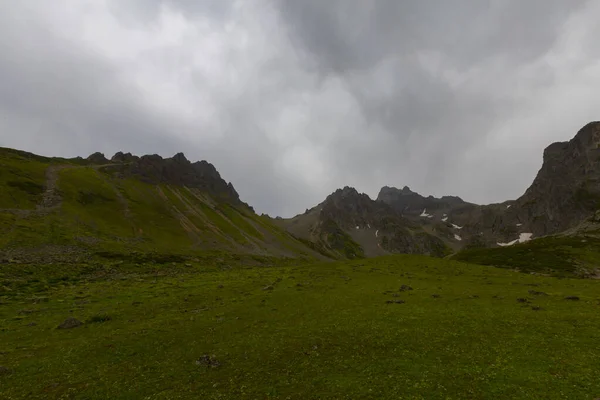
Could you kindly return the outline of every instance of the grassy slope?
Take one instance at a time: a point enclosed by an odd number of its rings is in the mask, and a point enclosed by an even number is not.
[[[420,256],[392,256],[374,259],[303,266],[291,265],[246,267],[216,264],[214,258],[159,268],[155,265],[119,261],[96,270],[90,266],[8,266],[2,270],[2,285],[13,289],[1,293],[0,317],[2,350],[0,364],[11,371],[0,375],[0,397],[9,399],[34,398],[181,398],[316,399],[320,398],[409,399],[586,399],[600,395],[597,367],[600,353],[598,281],[550,278]],[[56,330],[56,326],[70,315],[88,323],[72,330]],[[205,354],[213,355],[221,364],[217,369],[195,364]],[[413,286],[413,291],[399,292],[402,284]],[[563,299],[572,294],[581,297],[580,302]],[[405,300],[406,304],[385,304],[389,300]],[[543,291],[549,295],[530,295],[529,290]],[[528,298],[531,303],[518,303],[516,298]],[[56,279],[58,267],[66,279]]]
[[[600,266],[600,239],[593,236],[552,236],[536,239],[526,243],[497,248],[476,248],[464,250],[452,257],[457,260],[485,265],[491,265],[506,268],[516,268],[524,272],[530,272],[547,273],[559,276],[568,276],[579,275]]]
[[[203,194],[191,189],[166,185],[156,186],[143,183],[134,179],[119,180],[110,174],[110,169],[94,168],[79,160],[50,159],[7,149],[0,149],[0,222],[0,249],[32,249],[50,245],[73,245],[86,249],[124,253],[132,251],[194,254],[198,252],[217,250],[240,253],[250,253],[313,258],[317,255],[283,230],[247,210],[215,202]],[[46,186],[46,169],[52,165],[67,165],[58,173],[58,188],[63,200],[58,210],[36,211],[36,207],[42,200]]]

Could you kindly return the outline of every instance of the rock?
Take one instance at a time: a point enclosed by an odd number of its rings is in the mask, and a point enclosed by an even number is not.
[[[544,292],[532,290],[529,290],[528,293],[532,295],[541,296],[547,296],[548,294]]]
[[[263,286],[262,290],[265,291],[273,290],[275,288],[271,285],[268,285],[264,287]]]
[[[577,296],[568,296],[564,298],[567,300],[577,301],[581,299]]]
[[[399,291],[409,291],[414,289],[410,286],[406,285],[403,284],[400,288]]]
[[[219,284],[218,287],[220,289],[224,288],[225,287],[221,284]]]
[[[134,156],[130,153],[117,152],[111,159],[112,162],[121,163],[127,163],[137,161],[138,161],[140,157]]]
[[[542,309],[540,306],[532,306],[531,309],[535,311],[538,311]]]
[[[439,298],[442,297],[438,294],[434,294],[433,293],[432,298]]]
[[[387,299],[386,304],[403,304],[406,302],[403,300],[388,300]]]
[[[2,366],[0,366],[0,375],[7,375],[11,373],[12,372],[9,368]]]
[[[70,329],[78,327],[83,325],[84,324],[80,321],[72,317],[69,317],[62,323],[58,326],[58,329]]]
[[[100,165],[109,163],[109,160],[105,157],[103,153],[98,152],[91,154],[86,160],[93,164],[98,164]]]
[[[517,298],[517,302],[522,303],[529,303],[529,300],[528,300],[524,298]]]
[[[220,366],[221,364],[214,356],[204,355],[199,358],[199,359],[195,361],[195,364],[199,366],[203,366],[211,368],[216,368]]]
[[[31,322],[26,326],[32,327],[37,325],[37,323],[35,322]]]

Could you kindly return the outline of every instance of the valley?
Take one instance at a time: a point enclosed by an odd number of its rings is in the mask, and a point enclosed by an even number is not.
[[[13,149],[0,149],[0,311],[0,394],[7,399],[60,398],[98,398],[317,399],[321,398],[416,399],[514,398],[581,399],[600,395],[597,371],[600,311],[600,191],[598,187],[600,123],[587,124],[570,142],[552,145],[544,152],[544,163],[531,187],[518,199],[490,205],[475,205],[455,196],[425,197],[406,188],[383,187],[376,200],[348,186],[334,191],[321,203],[290,219],[257,214],[208,161],[189,162],[181,152],[170,158],[117,153],[109,160],[102,154],[70,159],[44,157]]]

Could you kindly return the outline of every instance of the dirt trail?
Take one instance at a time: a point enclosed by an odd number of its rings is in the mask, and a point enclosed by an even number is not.
[[[36,207],[38,212],[48,212],[60,208],[62,202],[62,198],[59,191],[58,186],[59,172],[64,169],[73,168],[72,166],[64,165],[57,166],[49,166],[46,170],[46,183],[45,185],[46,189],[39,204]]]
[[[24,209],[0,209],[0,212],[12,214],[18,217],[23,218],[33,215],[43,215],[60,208],[62,202],[62,198],[58,189],[58,184],[59,172],[64,169],[71,168],[76,168],[75,166],[63,165],[56,166],[52,165],[46,169],[45,176],[45,189],[41,199],[34,210]]]
[[[61,208],[62,200],[58,186],[59,172],[65,169],[93,168],[97,171],[104,167],[113,166],[116,164],[106,164],[104,165],[85,166],[71,165],[52,165],[48,166],[45,172],[45,190],[40,201],[36,206],[36,210],[20,209],[0,209],[0,212],[13,214],[19,217],[26,217],[32,215],[43,215]],[[119,200],[124,206],[126,217],[130,216],[129,208],[126,201],[118,190],[114,188]]]

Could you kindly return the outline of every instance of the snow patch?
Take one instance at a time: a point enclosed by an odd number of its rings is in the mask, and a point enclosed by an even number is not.
[[[371,229],[370,223],[369,225],[368,223],[368,228]]]
[[[507,205],[506,209],[507,208],[508,210],[511,206],[512,205]]]
[[[519,237],[519,238],[507,243],[497,243],[497,245],[504,247],[513,245],[517,243],[523,243],[531,240],[531,239],[533,235],[532,233],[521,233]]]
[[[518,227],[523,226],[521,225],[523,224],[519,223],[515,225]]]
[[[441,219],[441,221],[446,222],[448,219],[448,217],[445,217]]]
[[[378,230],[376,230],[375,235],[377,238],[378,236]]]
[[[426,217],[430,218],[434,216],[429,214],[425,211],[427,210],[425,208],[422,213],[421,212],[420,217]]]
[[[528,241],[530,241],[533,234],[531,233],[521,233],[519,238],[519,242],[522,243]]]
[[[463,228],[464,227],[459,226],[455,224],[452,224],[453,228],[458,229],[459,229],[459,230]]]
[[[461,241],[462,241],[462,239],[459,235],[455,234],[454,237],[456,240]]]
[[[497,245],[504,247],[513,245],[517,243],[518,241],[518,239],[516,239],[512,241],[507,243],[497,243]]]
[[[356,226],[356,229],[359,230],[360,229],[359,226]]]

